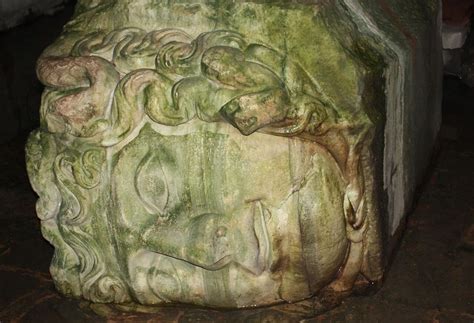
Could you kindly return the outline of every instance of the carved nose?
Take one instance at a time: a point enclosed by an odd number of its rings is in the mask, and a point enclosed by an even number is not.
[[[224,226],[220,226],[216,229],[215,233],[215,237],[218,238],[225,237],[227,234],[227,228]]]
[[[227,227],[223,226],[220,226],[215,230],[214,235],[214,259],[216,263],[220,262],[223,259],[231,256],[230,248],[228,239],[227,238],[227,231],[228,231]]]

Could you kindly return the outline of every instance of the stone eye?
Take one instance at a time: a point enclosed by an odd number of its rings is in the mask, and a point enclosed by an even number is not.
[[[135,179],[135,184],[136,190],[147,211],[151,213],[160,215],[164,214],[168,201],[169,194],[167,181],[160,161],[157,155],[148,153],[144,158],[138,167]]]

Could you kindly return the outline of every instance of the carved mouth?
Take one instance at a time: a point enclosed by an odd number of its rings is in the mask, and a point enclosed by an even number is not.
[[[213,271],[218,270],[223,268],[233,261],[232,256],[233,255],[226,255],[213,264],[207,267],[206,269],[209,270]]]
[[[243,235],[242,242],[248,244],[245,249],[252,251],[241,254],[238,248],[242,245],[234,245],[234,249],[229,252],[219,256],[219,259],[205,268],[209,270],[219,270],[232,263],[248,271],[254,275],[258,276],[270,267],[271,255],[271,245],[267,226],[265,216],[266,211],[261,201],[253,201],[249,216],[251,217],[251,229],[245,233],[253,236]]]
[[[249,233],[253,235],[253,239],[255,243],[251,253],[245,253],[244,255],[236,254],[236,257],[233,257],[232,261],[239,265],[239,266],[257,276],[263,273],[266,269],[270,267],[271,255],[271,249],[269,236],[265,216],[266,211],[261,201],[258,200],[253,202],[251,210],[252,222],[252,229]],[[250,246],[252,244],[248,242]]]
[[[269,268],[271,259],[271,245],[266,220],[268,212],[260,201],[252,201],[245,207],[230,215],[230,219],[218,214],[208,213],[196,217],[190,222],[186,221],[172,226],[154,225],[152,230],[144,235],[145,243],[152,251],[184,261],[207,270],[216,271],[233,264],[257,276]],[[187,228],[184,233],[182,228]]]

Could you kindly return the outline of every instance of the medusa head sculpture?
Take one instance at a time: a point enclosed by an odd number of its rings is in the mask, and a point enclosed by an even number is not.
[[[379,227],[372,174],[373,160],[371,149],[375,125],[361,108],[341,112],[318,82],[293,58],[267,44],[248,41],[243,35],[229,30],[215,30],[192,37],[179,29],[165,29],[147,32],[134,27],[107,32],[97,32],[77,41],[68,56],[42,56],[37,63],[38,76],[45,86],[41,110],[42,127],[30,136],[27,149],[29,175],[34,188],[40,197],[37,208],[45,236],[56,248],[50,271],[59,290],[69,295],[80,296],[95,302],[136,302],[147,305],[175,302],[220,307],[248,307],[305,299],[325,289],[344,292],[350,290],[356,280],[375,281],[381,278]]]

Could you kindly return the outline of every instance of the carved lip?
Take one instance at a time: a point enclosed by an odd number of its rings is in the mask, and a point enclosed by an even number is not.
[[[266,211],[261,201],[259,200],[255,202],[254,221],[254,227],[255,235],[257,239],[258,243],[258,255],[257,260],[258,264],[257,268],[260,270],[258,272],[254,272],[254,274],[259,275],[267,269],[269,268],[271,259],[271,244],[269,236],[267,224],[265,218],[265,213]]]
[[[271,254],[271,244],[265,217],[265,209],[261,201],[258,200],[251,203],[254,203],[252,210],[253,224],[253,233],[258,245],[257,250],[257,254],[247,255],[242,259],[238,259],[232,254],[228,254],[222,257],[211,265],[205,268],[209,270],[219,270],[232,263],[233,263],[257,276],[261,275],[266,270],[270,268]]]

